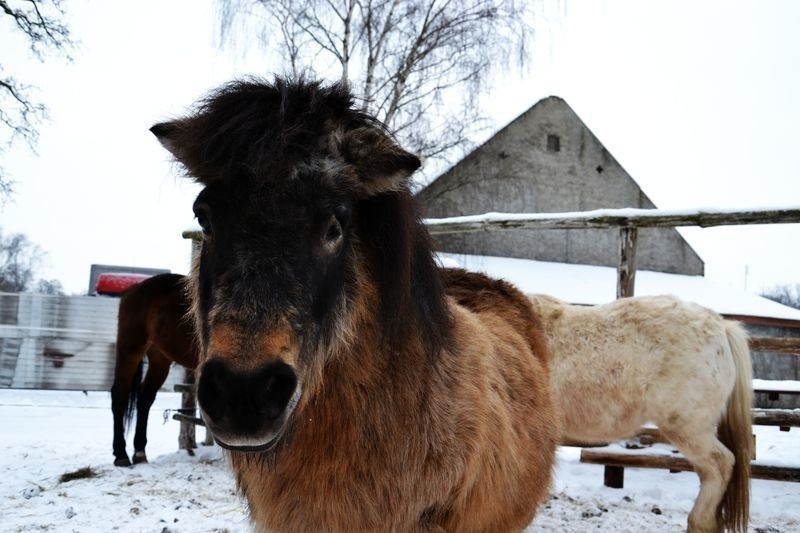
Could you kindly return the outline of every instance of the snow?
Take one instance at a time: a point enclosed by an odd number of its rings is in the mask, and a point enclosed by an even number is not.
[[[753,379],[753,388],[759,391],[768,391],[791,392],[800,394],[800,381],[792,380],[773,380]]]
[[[94,392],[32,391],[0,389],[0,444],[4,452],[0,457],[0,528],[4,531],[103,531],[184,532],[216,531],[251,532],[244,502],[236,495],[234,483],[219,447],[200,448],[194,458],[177,450],[178,422],[162,423],[161,411],[180,406],[180,396],[175,393],[160,394],[150,416],[148,450],[151,463],[130,468],[112,467],[110,399],[108,393]],[[597,532],[682,531],[697,492],[698,482],[694,473],[673,474],[655,469],[625,469],[625,489],[612,489],[602,486],[603,467],[579,463],[579,448],[560,448],[550,500],[544,504],[527,532]],[[751,532],[787,532],[800,530],[800,484],[753,479]],[[800,429],[782,433],[775,427],[756,427],[758,458],[764,462],[797,465],[800,461]],[[59,476],[90,465],[97,477],[59,483]]]
[[[548,262],[502,257],[439,253],[440,262],[446,266],[459,266],[468,270],[483,272],[491,276],[506,279],[528,294],[548,294],[574,304],[596,305],[613,301],[616,296],[616,269],[611,267]],[[800,320],[800,311],[777,303],[754,294],[736,290],[719,285],[701,276],[691,276],[640,270],[636,272],[635,292],[636,296],[671,294],[688,301],[692,301],[723,314]]]

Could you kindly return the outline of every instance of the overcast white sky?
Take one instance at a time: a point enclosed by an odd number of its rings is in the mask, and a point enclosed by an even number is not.
[[[800,117],[800,1],[710,1],[564,0],[539,16],[534,62],[527,73],[500,78],[485,103],[497,130],[546,95],[560,95],[569,104],[660,208],[800,206],[800,151],[797,146]],[[90,263],[166,268],[184,273],[188,270],[189,245],[179,234],[193,224],[191,203],[199,188],[182,178],[148,130],[153,123],[179,114],[207,90],[240,74],[270,75],[276,66],[252,53],[246,58],[217,49],[212,0],[149,0],[137,2],[70,0],[66,3],[71,29],[81,45],[72,64],[53,59],[41,65],[30,56],[23,40],[13,37],[5,20],[0,19],[0,47],[6,72],[40,88],[38,96],[50,109],[51,121],[42,127],[37,158],[20,143],[7,153],[2,163],[17,181],[14,200],[0,208],[0,226],[4,232],[23,232],[49,253],[43,276],[60,279],[69,293],[87,291]],[[706,263],[707,277],[734,287],[757,291],[777,283],[800,284],[800,224],[681,230]]]

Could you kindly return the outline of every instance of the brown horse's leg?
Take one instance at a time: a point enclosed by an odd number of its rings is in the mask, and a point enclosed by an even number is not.
[[[111,389],[113,422],[113,450],[115,466],[131,466],[131,462],[126,452],[125,431],[135,406],[135,397],[138,392],[141,379],[143,357],[146,347],[146,337],[136,334],[128,334],[121,322],[118,332],[114,381]]]
[[[148,462],[145,452],[147,440],[147,425],[149,412],[157,392],[166,380],[170,369],[171,361],[152,345],[148,351],[148,368],[138,398],[136,428],[134,438],[134,449],[133,464]]]

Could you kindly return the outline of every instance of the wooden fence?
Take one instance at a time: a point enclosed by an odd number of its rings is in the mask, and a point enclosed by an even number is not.
[[[620,238],[616,293],[618,298],[634,295],[636,268],[636,251],[639,228],[658,227],[683,227],[696,226],[701,228],[735,225],[754,225],[800,223],[800,207],[740,210],[670,210],[648,209],[604,209],[582,212],[558,213],[494,213],[433,219],[423,221],[432,235],[442,234],[530,229],[558,229],[619,228]],[[800,339],[776,339],[756,336],[750,342],[752,351],[800,355]],[[183,232],[183,236],[196,242],[202,239],[201,231],[191,230]]]
[[[423,221],[432,235],[455,233],[528,229],[562,229],[619,228],[620,235],[619,258],[617,269],[617,298],[633,296],[634,292],[636,269],[636,251],[639,228],[654,227],[680,227],[695,226],[703,228],[730,225],[739,225],[800,223],[800,207],[740,210],[668,210],[646,209],[605,209],[585,212],[516,214],[500,213],[432,219]],[[750,339],[750,347],[754,351],[800,355],[800,339],[781,339],[757,337]],[[201,231],[184,231],[183,236],[196,242],[202,238]],[[192,423],[185,417],[175,416],[185,424]]]
[[[629,209],[607,209],[584,212],[564,213],[509,214],[505,213],[488,213],[484,215],[428,219],[425,222],[431,235],[439,234],[526,229],[562,229],[619,228],[620,234],[619,259],[617,269],[617,297],[633,296],[636,267],[636,248],[639,228],[652,227],[679,227],[696,226],[705,228],[714,226],[793,223],[800,223],[800,207],[737,211]]]

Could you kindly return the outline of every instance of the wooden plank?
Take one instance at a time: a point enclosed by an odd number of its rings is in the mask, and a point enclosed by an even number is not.
[[[617,299],[622,298],[634,296],[634,290],[636,270],[636,250],[638,229],[634,227],[624,227],[620,229],[620,249],[619,260],[617,270]]]
[[[782,338],[760,337],[751,337],[749,340],[750,351],[772,353],[777,353],[795,355],[800,355],[800,338]]]
[[[580,461],[584,463],[606,465],[622,467],[655,468],[684,471],[694,471],[691,465],[684,457],[677,455],[673,456],[658,454],[644,454],[640,453],[632,454],[621,452],[614,452],[598,449],[586,449],[581,451]]]
[[[789,389],[782,390],[778,389],[764,389],[754,388],[753,392],[760,394],[767,394],[770,401],[776,401],[780,399],[780,395],[784,395],[795,396],[800,395],[800,391]]]
[[[751,478],[761,479],[785,481],[800,482],[800,468],[783,467],[770,465],[755,464],[751,464]]]
[[[767,393],[771,394],[773,393],[777,394],[796,395],[800,395],[800,391],[795,389],[785,388],[784,389],[778,388],[754,388],[754,393]]]
[[[783,426],[800,427],[800,409],[757,409],[752,409],[753,423],[758,425],[775,426]]]
[[[723,318],[740,322],[745,324],[792,328],[800,328],[800,320],[769,317],[760,317],[749,315],[726,314],[722,313]]]
[[[581,450],[580,462],[591,464],[598,464],[606,466],[666,469],[672,471],[693,471],[691,464],[681,456],[630,454],[594,449]],[[751,464],[751,478],[785,481],[800,482],[800,468],[760,464]]]
[[[187,423],[190,424],[195,425],[206,426],[202,418],[181,413],[173,413],[172,418],[183,423]]]
[[[792,207],[783,209],[769,209],[728,212],[711,212],[700,210],[691,212],[650,209],[605,209],[576,213],[491,213],[475,216],[463,216],[424,220],[431,234],[437,234],[524,229],[571,229],[625,227],[674,227],[693,226],[708,227],[724,225],[771,224],[782,223],[800,223],[800,208]],[[196,232],[184,232],[185,238],[194,238]]]

